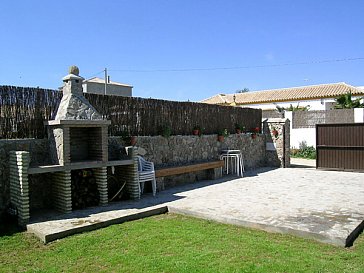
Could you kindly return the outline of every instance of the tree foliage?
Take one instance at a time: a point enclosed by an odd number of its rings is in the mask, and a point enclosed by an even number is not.
[[[311,107],[310,105],[304,106],[299,106],[299,102],[296,106],[293,106],[291,103],[289,107],[285,108],[286,107],[281,107],[277,105],[276,106],[277,111],[281,113],[281,112],[288,111],[308,111]]]
[[[244,89],[237,90],[236,93],[246,93],[250,91],[249,88],[242,88]]]
[[[336,109],[345,109],[360,108],[364,108],[364,103],[360,103],[363,98],[352,99],[352,95],[349,91],[349,93],[343,95],[335,99],[336,105],[333,107]]]

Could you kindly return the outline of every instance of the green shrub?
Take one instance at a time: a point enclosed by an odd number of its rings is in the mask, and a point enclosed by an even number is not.
[[[299,149],[291,149],[291,156],[294,157],[310,159],[316,159],[316,151],[315,147],[311,146],[308,146],[306,141],[302,141],[299,145]]]

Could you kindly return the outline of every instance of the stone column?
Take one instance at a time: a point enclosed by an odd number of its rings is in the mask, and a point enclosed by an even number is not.
[[[9,155],[10,155],[10,162],[9,160],[10,168],[10,201],[16,208],[18,216],[18,225],[24,226],[28,223],[30,218],[29,201],[29,192],[28,171],[30,159],[29,152],[23,151],[11,151]]]
[[[48,136],[50,147],[50,153],[51,159],[53,164],[66,165],[70,163],[70,129],[69,127],[59,128],[55,126],[52,126],[48,128]]]
[[[263,132],[266,137],[266,162],[268,166],[277,167],[290,167],[290,121],[287,119],[275,118],[265,119],[263,126]]]

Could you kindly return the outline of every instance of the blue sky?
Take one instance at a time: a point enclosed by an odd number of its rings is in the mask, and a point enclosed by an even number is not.
[[[112,80],[134,85],[134,96],[186,101],[198,101],[219,93],[233,93],[239,89],[259,90],[343,81],[353,85],[364,85],[364,59],[352,61],[315,63],[321,61],[354,58],[364,58],[364,0],[322,1],[307,0],[297,1],[189,0],[140,0],[78,1],[2,0],[0,4],[1,17],[0,30],[0,85],[35,86],[54,89],[62,85],[61,79],[67,72],[68,67],[73,64],[79,66],[81,76],[89,78],[107,67]],[[245,67],[240,69],[214,70],[214,68]],[[158,71],[158,70],[188,69],[187,71]],[[300,65],[284,65],[280,64],[308,62]],[[188,70],[195,68],[205,68],[213,70]]]

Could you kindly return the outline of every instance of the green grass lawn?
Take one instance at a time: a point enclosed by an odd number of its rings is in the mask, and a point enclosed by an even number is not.
[[[166,214],[112,226],[102,229],[73,236],[45,245],[41,243],[33,236],[25,232],[16,233],[12,235],[0,237],[0,272],[133,272],[364,272],[364,240],[362,234],[357,240],[352,248],[346,249],[288,235],[275,234],[172,214]]]

